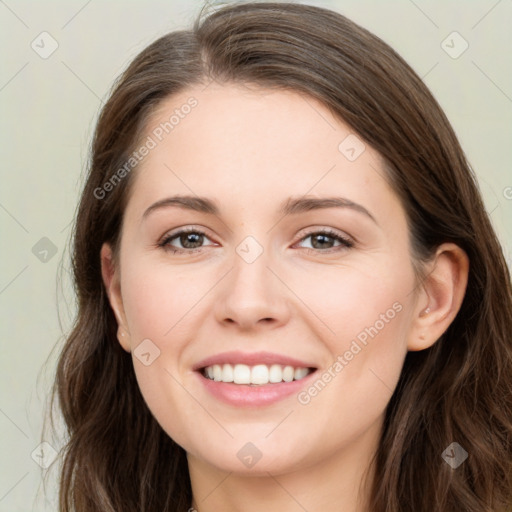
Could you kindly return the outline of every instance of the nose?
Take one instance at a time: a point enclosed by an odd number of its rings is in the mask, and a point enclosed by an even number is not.
[[[236,253],[233,259],[233,266],[219,285],[218,291],[214,308],[217,320],[224,324],[235,324],[239,330],[248,331],[259,329],[276,328],[286,323],[290,316],[290,296],[292,294],[265,250],[253,261],[248,260]]]

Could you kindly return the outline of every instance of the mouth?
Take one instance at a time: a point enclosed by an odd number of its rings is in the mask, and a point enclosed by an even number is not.
[[[319,368],[310,362],[267,352],[252,353],[234,352],[227,352],[206,359],[198,363],[193,369],[207,392],[215,398],[233,406],[261,407],[270,405],[297,393],[310,382],[313,375]]]
[[[259,364],[251,366],[244,364],[225,364],[216,364],[207,366],[200,369],[201,374],[206,378],[216,382],[231,383],[241,385],[260,386],[270,384],[276,384],[302,380],[317,369],[310,367],[296,367],[289,365],[273,364],[271,365]]]

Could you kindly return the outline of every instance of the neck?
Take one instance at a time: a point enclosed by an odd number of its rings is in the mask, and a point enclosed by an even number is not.
[[[263,509],[278,510],[282,512],[295,512],[299,510],[314,512],[329,510],[342,510],[346,512],[368,512],[367,502],[374,477],[374,469],[371,462],[380,442],[381,420],[373,425],[357,439],[338,450],[308,466],[284,473],[274,474],[267,472],[256,476],[221,470],[203,460],[188,454],[188,463],[193,496],[192,509],[198,512],[212,512],[220,510],[227,512],[258,512]]]

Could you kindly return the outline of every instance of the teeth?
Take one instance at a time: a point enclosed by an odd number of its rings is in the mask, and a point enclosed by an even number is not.
[[[303,378],[308,375],[309,371],[307,368],[296,368],[294,372],[294,380],[299,380]]]
[[[223,382],[233,382],[234,380],[234,373],[232,365],[226,364],[223,365],[222,374],[222,378]]]
[[[283,377],[283,379],[285,382],[289,382],[293,381],[294,377],[294,368],[290,366],[285,366],[282,373]]]
[[[269,381],[269,368],[265,365],[257,365],[252,367],[251,372],[251,383],[259,385],[263,384],[267,384]]]
[[[269,366],[262,364],[256,365],[252,367],[244,364],[235,364],[237,365],[226,364],[220,365],[216,364],[203,369],[203,375],[208,378],[215,381],[228,383],[260,385],[271,383],[290,382],[294,380],[299,380],[307,376],[310,372],[309,368],[286,366],[275,364]]]
[[[216,381],[221,381],[222,379],[222,368],[218,365],[214,365],[213,368],[213,379]]]
[[[269,382],[272,383],[278,383],[282,381],[282,366],[280,365],[275,364],[270,367],[269,372]]]
[[[233,370],[234,382],[236,384],[251,384],[251,371],[249,366],[239,364],[241,365],[235,365]]]

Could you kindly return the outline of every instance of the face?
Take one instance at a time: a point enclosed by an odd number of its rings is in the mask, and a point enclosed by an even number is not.
[[[417,298],[405,213],[398,198],[386,181],[380,156],[317,101],[294,92],[279,92],[238,85],[214,83],[189,89],[164,101],[151,119],[144,139],[151,147],[133,176],[133,186],[123,221],[119,262],[110,299],[121,327],[120,343],[132,354],[135,372],[144,399],[162,428],[195,459],[226,471],[277,474],[310,466],[354,449],[363,450],[377,437],[387,405],[398,380],[411,336]],[[161,128],[175,113],[172,130]],[[174,196],[190,197],[180,203]]]

